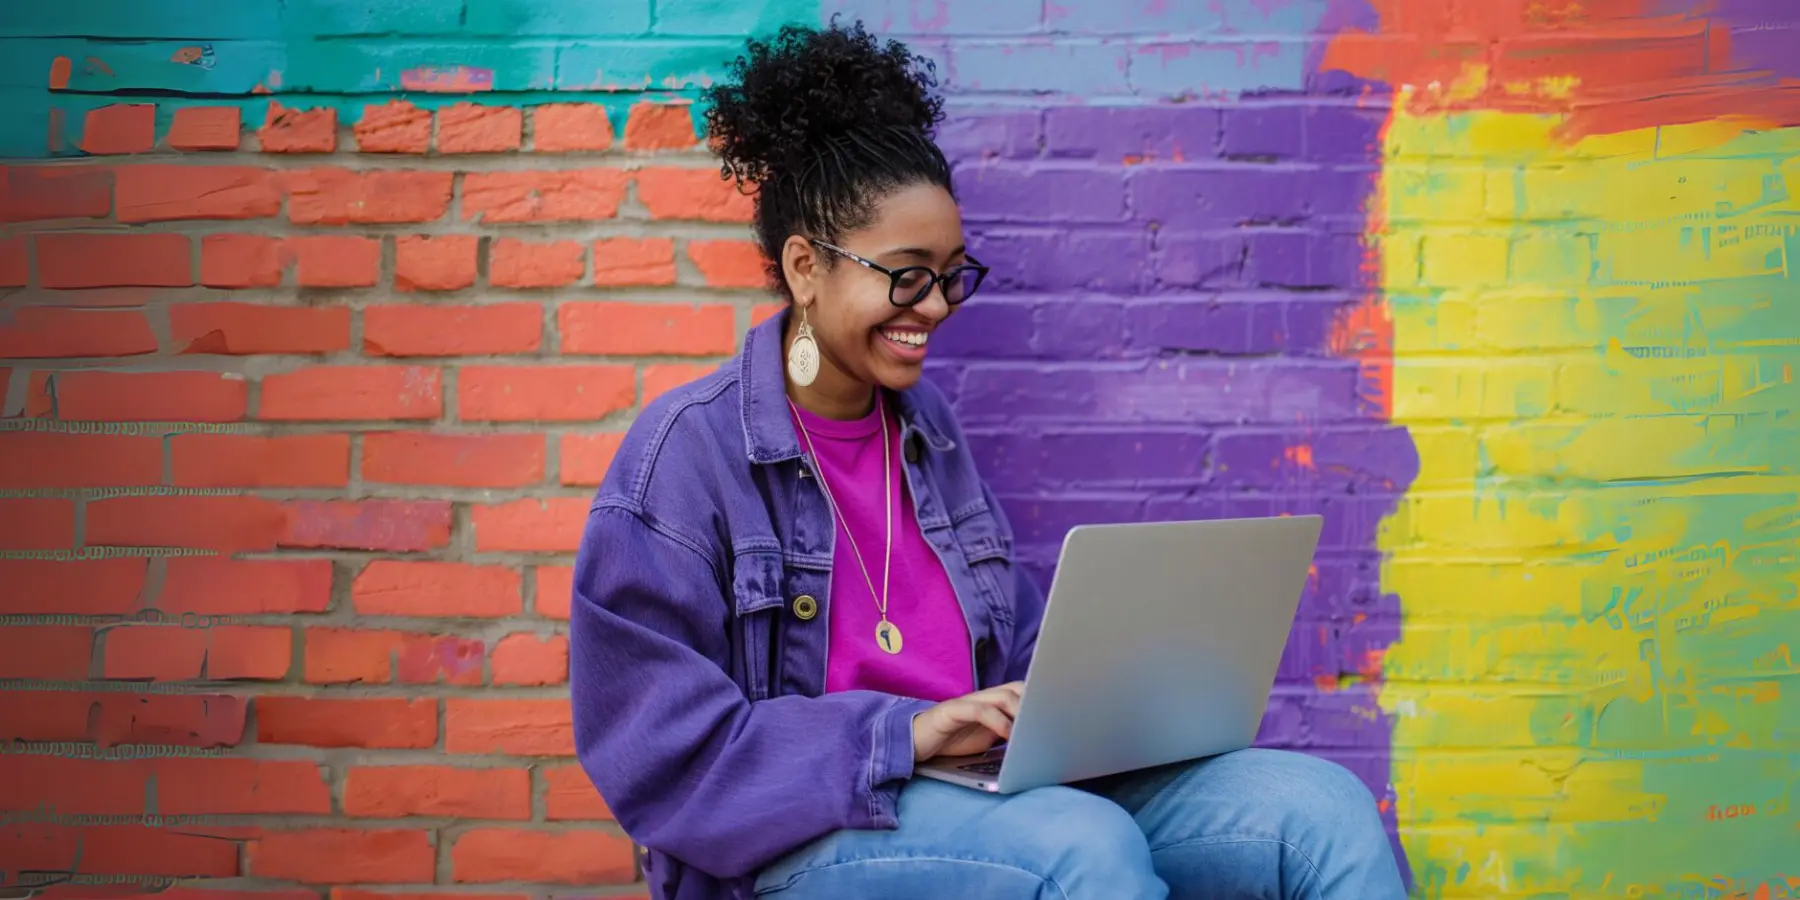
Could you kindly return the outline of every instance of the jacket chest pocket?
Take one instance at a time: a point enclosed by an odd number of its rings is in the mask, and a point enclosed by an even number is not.
[[[780,679],[779,632],[784,601],[782,558],[778,552],[738,554],[733,560],[731,594],[734,602],[730,624],[734,639],[733,678],[751,701],[767,699]]]
[[[989,613],[993,632],[987,639],[1002,646],[1009,646],[1013,629],[1013,549],[992,514],[983,508],[957,519],[953,525],[955,537],[969,568],[982,602]]]

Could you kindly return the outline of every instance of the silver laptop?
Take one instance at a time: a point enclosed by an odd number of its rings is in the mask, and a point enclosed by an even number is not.
[[[992,792],[1010,793],[1205,757],[1250,746],[1257,734],[1321,533],[1322,517],[1310,515],[1269,518],[1077,526],[1065,538],[1013,732],[1008,743],[980,756],[937,758],[919,766],[916,774]]]

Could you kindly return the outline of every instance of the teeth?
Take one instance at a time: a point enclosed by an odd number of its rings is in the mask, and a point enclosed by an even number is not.
[[[912,346],[923,346],[927,341],[928,333],[912,331],[891,331],[883,331],[883,336],[890,340]]]

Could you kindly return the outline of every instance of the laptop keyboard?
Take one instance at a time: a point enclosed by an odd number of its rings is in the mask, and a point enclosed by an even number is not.
[[[963,765],[958,767],[960,770],[982,775],[997,775],[1003,762],[996,760]]]

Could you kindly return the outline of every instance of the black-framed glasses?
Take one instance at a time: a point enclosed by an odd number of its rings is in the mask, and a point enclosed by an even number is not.
[[[913,306],[923,301],[930,293],[934,285],[941,285],[944,298],[949,305],[954,306],[964,302],[977,291],[990,270],[970,256],[968,261],[941,274],[926,266],[912,266],[890,269],[842,248],[818,239],[810,239],[814,245],[842,256],[871,270],[888,276],[891,282],[889,299],[892,305],[904,308]]]

